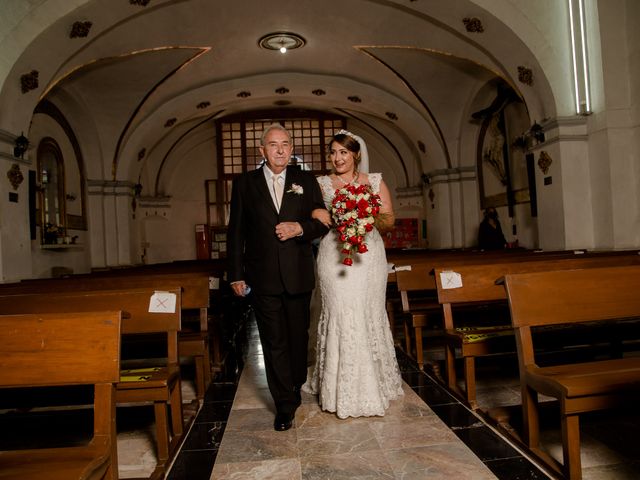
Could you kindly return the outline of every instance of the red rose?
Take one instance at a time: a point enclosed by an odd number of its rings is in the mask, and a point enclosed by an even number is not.
[[[366,224],[364,228],[365,228],[366,232],[371,232],[373,229],[373,225],[371,224]]]
[[[358,245],[358,253],[366,253],[368,250],[366,244],[362,243],[363,244]]]
[[[347,266],[352,266],[353,262],[353,261],[350,257],[346,257],[343,261],[343,264]]]

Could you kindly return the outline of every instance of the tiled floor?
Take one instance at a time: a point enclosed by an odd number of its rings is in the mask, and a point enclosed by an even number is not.
[[[376,478],[401,479],[451,478],[488,479],[542,479],[547,477],[504,440],[404,357],[399,358],[405,382],[405,397],[392,403],[385,417],[364,418],[343,420],[320,410],[314,397],[306,394],[296,415],[295,428],[285,432],[275,432],[272,427],[273,407],[266,383],[257,332],[250,328],[246,359],[233,404],[230,400],[233,383],[214,385],[169,475],[169,479],[205,480],[248,479],[372,479]],[[212,474],[205,474],[215,458]],[[225,414],[230,411],[228,419],[224,421]]]
[[[400,478],[406,479],[447,478],[497,478],[502,480],[543,479],[549,478],[500,434],[502,428],[485,415],[477,415],[467,409],[431,378],[418,370],[415,363],[398,350],[398,358],[405,382],[405,397],[393,404],[384,418],[339,420],[332,415],[320,411],[313,397],[306,395],[296,417],[296,428],[283,434],[272,430],[271,401],[263,375],[257,332],[252,328],[249,337],[246,365],[236,387],[233,381],[213,385],[200,414],[169,476],[171,480],[278,479]],[[588,480],[623,480],[640,478],[640,442],[636,441],[640,417],[634,410],[587,414],[582,422],[582,447],[583,479]],[[513,424],[506,429],[519,428],[519,385],[514,357],[499,357],[478,361],[478,400],[484,410],[496,407],[506,409]],[[543,423],[542,442],[557,459],[561,458],[561,445],[556,414],[552,406]],[[426,352],[427,359],[442,361],[442,350],[436,347]],[[215,460],[213,474],[207,470]],[[225,422],[225,412],[231,412]]]
[[[582,480],[634,480],[640,478],[640,443],[637,439],[637,432],[640,425],[640,413],[635,407],[619,408],[620,409],[585,413],[580,416]],[[507,432],[521,432],[522,417],[520,403],[520,387],[515,356],[507,356],[481,359],[477,362],[478,372],[478,402],[482,411],[487,412],[484,417],[490,423]],[[562,461],[562,442],[560,428],[559,410],[555,401],[541,404],[541,445],[555,460]],[[499,411],[499,416],[508,421],[504,426],[497,425],[491,415],[495,411]]]

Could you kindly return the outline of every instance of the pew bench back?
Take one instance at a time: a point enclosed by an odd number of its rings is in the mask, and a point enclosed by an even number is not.
[[[535,261],[520,261],[475,265],[459,265],[436,268],[434,274],[439,302],[442,306],[445,332],[445,360],[447,384],[452,391],[457,394],[473,408],[477,408],[475,373],[475,357],[515,351],[504,286],[495,283],[497,279],[509,274],[555,270],[561,270],[610,266],[640,265],[640,255],[605,255],[591,256],[577,255],[569,258],[540,258]],[[458,386],[455,365],[456,351],[459,351],[464,363],[464,391]]]
[[[104,479],[117,480],[118,473],[114,383],[119,380],[120,368],[120,335],[121,311],[80,313],[8,315],[0,315],[0,389],[51,386],[94,385],[94,422],[92,439],[87,445],[79,446],[6,451],[0,452],[0,477],[11,479],[47,479],[58,480],[89,479],[93,480]]]
[[[166,291],[176,296],[176,307],[174,312],[149,312],[150,299],[156,290],[145,288],[122,290],[76,291],[66,291],[39,293],[26,293],[10,295],[0,294],[0,311],[4,314],[37,313],[53,313],[97,311],[108,309],[116,309],[125,311],[122,324],[122,334],[155,333],[166,332],[175,333],[181,329],[181,288],[175,287],[168,287]]]
[[[522,393],[524,437],[531,450],[553,467],[562,471],[568,479],[581,479],[579,413],[616,407],[624,403],[636,404],[640,396],[640,357],[634,356],[546,366],[540,366],[536,363],[533,328],[557,325],[572,325],[594,322],[605,323],[609,329],[620,328],[622,320],[640,318],[640,266],[615,267],[505,275],[504,282],[510,306],[512,324],[515,329]],[[557,398],[560,404],[563,445],[563,464],[559,465],[540,447],[539,430],[538,393]]]

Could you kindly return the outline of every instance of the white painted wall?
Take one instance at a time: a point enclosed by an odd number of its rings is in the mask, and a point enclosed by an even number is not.
[[[141,207],[136,214],[138,226],[143,233],[143,241],[147,242],[146,263],[155,263],[175,260],[192,259],[196,258],[195,245],[195,224],[206,224],[205,193],[204,180],[217,178],[217,170],[215,138],[211,138],[188,150],[177,149],[171,161],[175,163],[175,169],[163,190],[170,197],[168,209],[148,207]]]

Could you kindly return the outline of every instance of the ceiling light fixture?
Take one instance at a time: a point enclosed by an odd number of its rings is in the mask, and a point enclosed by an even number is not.
[[[306,43],[304,38],[297,34],[289,32],[274,32],[261,37],[258,42],[258,45],[262,48],[270,50],[277,50],[284,54],[289,50],[297,49],[303,47]]]

